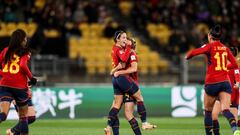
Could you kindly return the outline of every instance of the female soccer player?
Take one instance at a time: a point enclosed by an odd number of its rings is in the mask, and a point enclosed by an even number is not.
[[[134,81],[129,80],[129,77],[125,76],[114,77],[113,75],[112,80],[114,91],[114,99],[113,104],[108,117],[109,118],[107,127],[104,130],[106,135],[107,135],[111,134],[110,130],[113,125],[118,119],[117,115],[118,115],[119,110],[123,101],[123,93],[127,93],[135,98],[137,102],[137,106],[139,114],[144,118],[146,118],[146,111],[141,93],[138,87],[135,83]],[[125,32],[121,31],[117,31],[115,34],[114,38],[115,44],[112,49],[112,60],[113,68],[114,68],[121,62],[126,63],[129,58],[130,53],[131,49],[131,43],[128,39],[127,41],[127,36]],[[131,125],[136,125],[138,126],[134,120]]]
[[[7,117],[9,110],[11,101],[14,99],[19,109],[19,121],[20,133],[23,135],[28,135],[28,121],[27,117],[28,107],[27,102],[29,98],[28,95],[28,80],[29,78],[30,82],[36,83],[37,81],[32,75],[27,65],[30,55],[29,57],[30,52],[27,46],[27,36],[25,32],[21,29],[17,29],[12,33],[8,47],[4,48],[0,55],[0,62],[2,66],[2,71],[1,73],[2,77],[0,83],[0,105],[1,109],[0,116],[0,122],[5,121]]]
[[[231,100],[230,110],[234,116],[236,121],[238,121],[238,115],[239,97],[239,91],[240,73],[239,68],[232,68],[230,63],[228,66],[228,73],[230,80],[232,89]],[[213,124],[213,129],[214,135],[220,135],[220,131],[219,133],[220,128],[218,118],[219,113],[221,112],[221,108],[219,100],[216,100],[214,105],[212,114]],[[230,49],[234,57],[236,57],[238,53],[238,48],[236,47],[230,47]]]
[[[129,75],[134,82],[139,86],[138,77],[138,65],[137,67],[138,60],[137,55],[135,51],[136,45],[136,41],[132,38],[128,38],[132,43],[132,51],[131,51],[129,59],[127,63],[126,64],[127,67],[123,69],[119,70],[115,72],[111,72],[114,74],[114,77],[117,77],[121,75]],[[125,118],[130,122],[134,117],[133,112],[134,114],[134,108],[136,100],[131,96],[127,93],[125,93],[123,103],[124,101],[124,108]],[[146,130],[155,128],[158,126],[148,123],[145,117],[141,117],[141,113],[140,116],[142,123],[142,129]]]
[[[204,105],[205,112],[204,117],[204,122],[206,135],[212,135],[212,131],[213,127],[212,122],[212,112],[215,101],[217,97],[219,97],[222,114],[227,118],[231,127],[232,131],[234,135],[239,134],[240,134],[238,130],[237,131],[237,126],[236,121],[233,114],[229,111],[230,106],[230,102],[232,90],[231,89],[231,85],[229,81],[227,63],[228,59],[231,63],[233,68],[237,68],[238,66],[236,61],[234,57],[230,51],[225,45],[220,42],[221,33],[222,33],[220,25],[216,25],[216,26],[212,28],[208,34],[208,42],[210,43],[205,44],[200,48],[195,49],[188,53],[186,57],[187,61],[188,60],[197,55],[204,54],[207,56],[208,67],[205,82]]]
[[[112,65],[114,69],[121,61],[123,62],[127,62],[128,59],[130,54],[131,49],[131,45],[128,45],[130,42],[127,41],[127,37],[125,32],[123,31],[117,31],[114,36],[114,40],[115,44],[113,45],[111,54],[112,58]],[[117,87],[116,82],[116,78],[112,77],[112,82],[114,90],[114,98],[111,109],[110,110],[108,116],[108,121],[107,126],[104,130],[105,134],[107,135],[111,135],[111,126],[112,128],[114,124],[116,125],[115,121],[116,122],[119,123],[118,116],[117,117],[120,108],[122,104],[123,98],[123,92],[118,88]],[[117,129],[118,128],[117,126],[115,130],[115,128],[113,128],[114,135],[118,135],[119,133]],[[127,46],[126,44],[127,42]]]

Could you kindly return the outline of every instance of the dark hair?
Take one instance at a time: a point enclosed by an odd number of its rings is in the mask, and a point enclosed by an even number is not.
[[[229,47],[229,48],[232,53],[234,57],[236,57],[238,53],[238,48],[236,47]]]
[[[211,28],[209,33],[213,38],[213,40],[219,40],[222,34],[222,30],[220,25],[216,25],[212,28]]]
[[[16,29],[18,30],[15,30],[12,34],[10,38],[10,40],[9,44],[8,49],[5,55],[4,63],[6,63],[12,59],[10,58],[14,55],[12,54],[15,54],[21,57],[22,56],[27,53],[31,51],[27,48],[23,48],[22,45],[21,45],[24,40],[25,37],[27,36],[25,31],[21,29]]]
[[[114,39],[113,39],[116,44],[117,40],[118,39],[119,39],[122,34],[126,32],[125,31],[119,30],[120,31],[116,31],[114,35]]]

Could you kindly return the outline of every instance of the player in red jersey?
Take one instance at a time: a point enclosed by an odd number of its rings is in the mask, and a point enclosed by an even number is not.
[[[127,40],[127,36],[125,32],[123,31],[117,31],[114,36],[114,40],[115,44],[113,45],[111,54],[112,58],[112,67],[114,68],[121,62],[127,62],[128,59],[130,54],[131,48],[130,42]],[[115,89],[116,85],[115,84],[116,80],[113,76],[112,78],[112,81],[114,89],[114,98],[113,103],[108,115],[108,125],[104,130],[104,131],[106,135],[111,135],[111,128],[113,128],[114,135],[118,135],[119,133],[118,129],[119,127],[119,120],[117,115],[122,104],[123,99],[123,95],[121,90],[116,88]],[[114,124],[118,126],[113,127]]]
[[[129,75],[130,79],[132,79],[139,87],[138,76],[138,60],[137,55],[135,51],[136,46],[136,42],[133,38],[129,38],[129,39],[132,43],[132,50],[130,54],[130,56],[126,64],[125,63],[126,67],[125,68],[117,71],[118,70],[112,69],[114,70],[110,73],[114,74],[115,77],[117,77],[120,75]],[[128,121],[131,121],[134,117],[133,112],[134,114],[134,108],[136,101],[134,98],[127,93],[125,93],[124,98],[124,110],[125,116]],[[146,119],[147,118],[141,117],[141,113],[140,116],[142,123],[142,129],[146,129],[145,130],[156,128],[158,126],[148,123]]]
[[[236,61],[234,57],[230,51],[225,45],[220,42],[221,32],[221,25],[217,25],[213,28],[212,28],[208,34],[208,39],[209,43],[205,44],[200,48],[195,49],[188,53],[186,57],[187,61],[188,60],[197,55],[204,54],[207,56],[208,67],[206,76],[205,81],[204,105],[205,112],[204,119],[205,129],[206,135],[212,135],[213,124],[212,123],[212,112],[215,101],[217,97],[219,97],[221,108],[222,113],[227,119],[228,120],[234,135],[239,134],[240,134],[238,130],[237,131],[237,126],[236,121],[233,114],[229,111],[230,106],[231,92],[232,94],[231,85],[229,79],[227,65],[227,61],[228,59],[231,63],[233,68],[238,68],[237,62]]]
[[[237,122],[238,120],[238,115],[239,97],[239,89],[240,75],[239,68],[232,68],[230,63],[229,65],[228,63],[228,73],[230,80],[232,88],[231,101],[230,110],[234,116],[236,120]],[[220,128],[218,118],[219,113],[221,112],[221,108],[219,100],[216,100],[215,104],[214,105],[212,113],[213,125],[213,129],[214,135],[220,135],[220,131],[219,133]],[[230,49],[234,57],[235,56],[236,58],[238,51],[237,47],[230,47]]]
[[[37,80],[33,77],[27,65],[30,56],[29,55],[30,52],[27,46],[27,37],[26,33],[22,30],[20,29],[16,29],[12,34],[10,40],[9,46],[7,47],[1,52],[0,57],[0,62],[2,66],[2,77],[0,81],[0,105],[1,109],[0,116],[0,122],[5,121],[7,117],[9,110],[11,101],[14,99],[19,109],[19,117],[20,129],[20,133],[24,135],[28,135],[28,121],[27,117],[28,107],[27,102],[29,98],[28,95],[28,79],[29,79],[31,83],[36,84]]]
[[[127,93],[135,98],[137,102],[137,106],[139,114],[144,118],[146,118],[146,110],[144,105],[143,98],[139,89],[135,82],[131,80],[129,76],[124,76],[114,77],[113,75],[112,80],[114,91],[114,101],[111,109],[109,112],[108,120],[108,124],[106,128],[104,130],[106,135],[107,135],[111,134],[110,130],[116,121],[118,121],[118,117],[117,116],[123,100],[123,93]],[[131,49],[131,43],[128,39],[127,41],[127,36],[125,32],[121,31],[115,33],[114,40],[116,44],[114,46],[112,50],[113,68],[114,68],[121,62],[122,62],[126,63],[129,57],[129,56]],[[138,125],[134,119],[131,124],[134,125],[138,127]],[[117,131],[115,134],[115,129],[113,128],[114,135],[120,134]],[[115,97],[120,97],[116,101],[117,98]],[[122,56],[127,56],[123,58],[122,57]]]
[[[28,94],[29,100],[27,101],[28,105],[28,125],[29,125],[35,122],[36,118],[36,114],[32,101],[32,96],[30,87],[33,85],[34,85],[36,84],[31,84],[31,82],[29,82]],[[13,128],[9,129],[7,129],[6,134],[9,135],[20,135],[20,126],[19,128],[20,124],[19,121]],[[13,103],[16,110],[18,113],[18,108],[15,101],[13,99],[12,102]],[[1,75],[2,72],[0,68],[0,80],[2,76]],[[10,100],[9,102],[11,102]]]

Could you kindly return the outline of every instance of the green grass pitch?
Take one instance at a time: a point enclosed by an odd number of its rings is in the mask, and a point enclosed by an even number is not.
[[[106,125],[106,119],[102,119],[87,119],[67,120],[63,120],[53,119],[45,120],[41,119],[37,120],[34,124],[30,126],[30,135],[104,135],[103,129]],[[149,131],[142,131],[142,135],[205,135],[203,124],[203,117],[189,118],[179,118],[163,117],[161,118],[149,118],[149,121],[157,125],[157,129]],[[120,121],[120,135],[134,135],[127,121],[123,117]],[[230,128],[227,123],[228,122],[224,118],[220,118],[221,134],[226,135],[232,135]],[[5,130],[16,123],[16,121],[7,121],[0,124],[0,135],[5,135]]]

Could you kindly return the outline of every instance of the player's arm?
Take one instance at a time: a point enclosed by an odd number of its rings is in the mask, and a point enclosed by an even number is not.
[[[29,79],[32,79],[33,77],[33,76],[28,66],[28,61],[30,57],[29,55],[24,55],[21,60],[20,63],[20,67],[22,71],[26,74]]]
[[[125,51],[120,53],[120,50],[118,50],[117,54],[121,60],[122,62],[126,63],[130,55],[131,51],[131,44],[127,44],[126,47],[126,49],[124,50]]]
[[[133,52],[130,57],[130,62],[131,66],[129,68],[122,70],[120,70],[114,73],[115,78],[116,77],[120,75],[128,74],[132,73],[137,72],[138,66],[137,61],[137,57]]]
[[[202,47],[195,49],[191,51],[187,54],[185,58],[188,60],[197,55],[204,54],[208,53],[210,49],[210,45],[206,44],[205,43]]]
[[[238,65],[236,60],[232,53],[231,53],[229,49],[227,49],[229,57],[228,56],[228,60],[229,60],[231,64],[227,67],[235,69],[238,68]]]
[[[137,71],[137,64],[138,66],[137,62],[132,62],[130,67],[124,70],[120,70],[114,73],[114,77],[118,77],[119,75],[123,75],[133,73]]]
[[[116,66],[116,67],[111,70],[110,75],[112,75],[117,71],[121,69],[125,68],[126,64],[121,62]]]
[[[240,73],[239,69],[235,69],[234,72],[235,86],[233,87],[239,87],[240,79]]]

